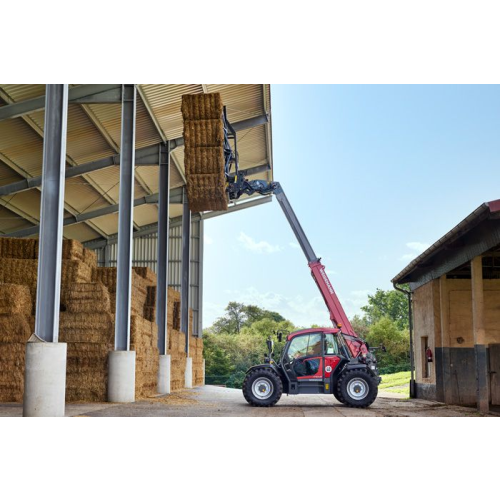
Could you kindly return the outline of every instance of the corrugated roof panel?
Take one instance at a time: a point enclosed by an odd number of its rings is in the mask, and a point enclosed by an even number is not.
[[[0,185],[4,185],[12,183],[23,179],[24,177],[18,174],[9,167],[4,163],[0,160]]]
[[[16,214],[7,208],[0,206],[0,225],[1,229],[0,234],[3,234],[32,226],[32,224],[28,222],[20,216]]]
[[[2,90],[12,99],[16,102],[26,100],[45,95],[45,84],[1,84]]]
[[[158,210],[156,205],[149,204],[139,206],[134,209],[134,221],[138,226],[143,226],[157,222],[158,218]]]
[[[113,155],[115,152],[108,144],[99,131],[79,105],[71,104],[68,107],[67,141],[67,154],[72,160],[78,164],[86,163],[107,156]],[[45,112],[42,111],[28,115],[43,131]],[[43,141],[40,137],[40,143],[43,148]],[[102,105],[106,107],[111,105]]]
[[[121,105],[117,104],[104,105],[100,104],[98,105],[88,105],[88,107],[118,147],[120,147],[121,141]],[[152,121],[146,108],[138,94],[136,113],[136,148],[140,148],[161,142],[161,140]]]
[[[152,85],[142,84],[141,87],[160,126],[168,139],[181,137],[183,133],[183,124],[181,112],[181,105],[182,95],[186,94],[203,93],[203,88],[201,84],[179,85],[168,85],[164,84]]]
[[[67,179],[65,186],[65,202],[73,208],[74,208],[77,213],[81,213],[84,211],[94,210],[110,205],[95,189],[85,182],[82,177],[77,177],[75,178]]]
[[[217,92],[221,94],[223,104],[226,106],[229,121],[234,122],[241,121],[246,119],[264,114],[263,95],[262,84],[223,85],[207,84],[207,89],[210,93]]]
[[[43,144],[39,135],[35,132],[20,118],[0,121],[0,153],[6,158],[5,163],[9,164],[7,160],[11,162],[14,167],[26,173],[27,177],[41,175],[43,155]]]
[[[64,227],[64,237],[68,239],[75,239],[81,241],[87,241],[95,239],[100,237],[101,235],[86,224],[84,223],[80,223]]]
[[[96,218],[92,220],[93,224],[101,231],[108,235],[117,233],[118,229],[118,213],[113,213],[115,214],[110,214],[102,217]]]

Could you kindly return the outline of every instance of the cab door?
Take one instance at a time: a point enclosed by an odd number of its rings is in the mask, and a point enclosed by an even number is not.
[[[324,371],[323,375],[324,389],[324,393],[332,393],[331,380],[332,376],[338,367],[341,360],[341,353],[336,334],[326,333],[324,336]]]
[[[284,356],[284,367],[290,380],[292,388],[296,387],[297,391],[292,390],[291,393],[306,393],[314,394],[323,392],[323,378],[324,370],[323,349],[324,337],[323,333],[310,333],[296,336],[292,339]]]

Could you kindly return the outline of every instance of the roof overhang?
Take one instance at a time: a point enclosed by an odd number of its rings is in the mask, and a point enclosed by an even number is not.
[[[395,284],[410,284],[410,288],[413,290],[447,273],[468,262],[474,258],[500,245],[500,199],[484,203],[404,268],[400,273],[391,280]]]

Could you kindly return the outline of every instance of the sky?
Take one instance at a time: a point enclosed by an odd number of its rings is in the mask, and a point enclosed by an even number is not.
[[[392,290],[391,279],[413,259],[484,202],[500,198],[500,86],[368,85],[271,85],[274,180],[281,183],[317,255],[321,257],[333,285],[349,317],[359,313],[369,294],[378,289]],[[254,304],[280,313],[299,327],[330,324],[328,312],[311,276],[305,259],[277,201],[205,221],[204,309],[203,322],[205,328],[223,314],[229,300]]]

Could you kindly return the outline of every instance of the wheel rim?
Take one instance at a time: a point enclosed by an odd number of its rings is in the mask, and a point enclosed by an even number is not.
[[[365,398],[369,392],[369,388],[368,384],[364,379],[360,378],[355,378],[350,380],[347,386],[347,391],[350,397],[355,400],[361,400]]]
[[[252,387],[252,393],[256,398],[261,400],[269,398],[273,393],[274,391],[272,382],[268,379],[264,377],[260,377],[253,382]]]

